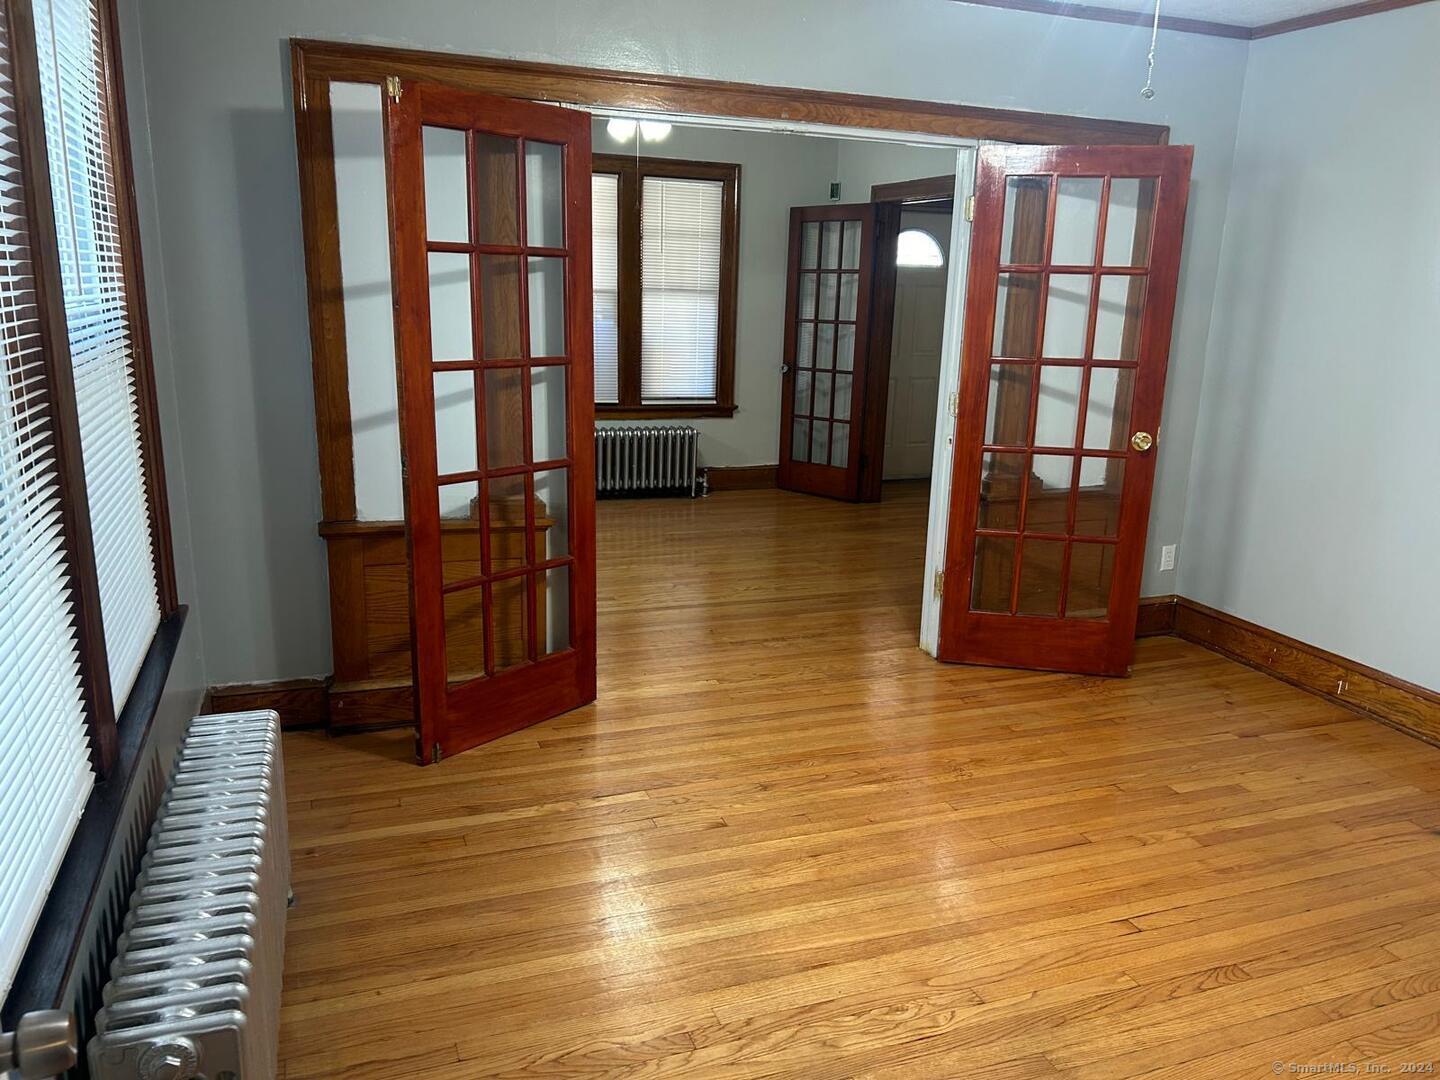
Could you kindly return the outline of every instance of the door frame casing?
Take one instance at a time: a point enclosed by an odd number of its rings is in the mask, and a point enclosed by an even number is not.
[[[501,96],[590,107],[640,110],[652,115],[679,114],[837,127],[947,139],[987,139],[1018,143],[1166,144],[1170,134],[1166,125],[721,81],[651,73],[619,71],[384,46],[295,38],[290,41],[292,94],[295,124],[322,511],[320,530],[327,541],[332,638],[341,643],[355,640],[353,559],[334,547],[374,531],[390,533],[404,522],[357,519],[348,364],[329,92],[331,82],[369,83],[383,89],[389,76],[402,76]],[[403,685],[358,685],[345,696],[345,715],[352,722],[389,726],[398,722],[398,705],[411,689]],[[944,542],[931,521],[930,546]],[[926,597],[933,575],[926,572]]]
[[[319,450],[323,518],[327,522],[356,521],[345,330],[329,94],[330,82],[384,83],[389,76],[431,81],[468,90],[541,102],[646,110],[654,114],[691,113],[748,119],[815,123],[965,139],[987,139],[1018,143],[1166,144],[1170,135],[1168,126],[972,106],[480,57],[402,48],[296,38],[291,40],[292,75]]]
[[[929,655],[938,656],[943,578],[948,542],[948,526],[953,473],[954,436],[958,416],[949,409],[952,395],[958,395],[961,365],[961,347],[970,259],[971,223],[963,212],[952,212],[950,249],[937,402],[924,575],[922,580],[920,648]],[[956,210],[964,206],[974,191],[977,150],[974,146],[958,147],[953,189]]]

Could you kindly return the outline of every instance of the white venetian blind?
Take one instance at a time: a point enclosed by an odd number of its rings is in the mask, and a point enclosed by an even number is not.
[[[592,240],[594,381],[596,402],[610,404],[619,401],[618,366],[619,317],[618,294],[618,259],[619,237],[618,206],[619,178],[616,174],[592,174]]]
[[[74,623],[66,578],[63,524],[25,214],[22,168],[18,152],[5,6],[0,4],[0,347],[3,351],[4,379],[0,386],[0,622],[0,1002],[8,995],[17,967],[92,784]]]
[[[708,402],[716,399],[722,231],[723,183],[716,181],[647,176],[643,179],[641,216],[642,248],[642,400],[646,402]]]
[[[116,710],[122,709],[161,618],[141,448],[137,396],[133,375],[133,339],[121,247],[116,164],[111,157],[107,84],[102,64],[100,5],[96,0],[33,0],[42,96],[65,304],[106,648]]]

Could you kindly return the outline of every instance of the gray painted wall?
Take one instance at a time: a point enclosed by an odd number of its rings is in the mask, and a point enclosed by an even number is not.
[[[1440,161],[1439,5],[1424,5],[1255,42],[1249,63],[1214,318],[1179,566],[1181,594],[1426,686],[1440,688],[1440,569],[1435,561],[1440,522]]]
[[[885,144],[869,142],[847,141],[842,144],[838,164],[838,177],[842,186],[841,200],[846,203],[869,202],[873,185],[955,173],[955,151],[937,147]]]
[[[1150,31],[934,0],[794,0],[790,3],[626,0],[435,0],[406,6],[372,0],[246,0],[148,0],[139,10],[155,183],[143,209],[151,238],[152,290],[165,293],[158,329],[176,378],[169,455],[188,499],[188,524],[193,539],[197,598],[205,613],[205,671],[211,682],[265,680],[330,672],[324,549],[314,530],[320,511],[287,42],[291,36],[335,38],[537,60],[1167,123],[1174,142],[1197,145],[1193,193],[1151,531],[1151,549],[1180,537],[1246,54],[1245,42],[1162,33],[1156,100],[1139,98]],[[1157,572],[1147,558],[1146,592],[1173,592],[1173,574]],[[737,33],[736,28],[762,26],[766,33]]]

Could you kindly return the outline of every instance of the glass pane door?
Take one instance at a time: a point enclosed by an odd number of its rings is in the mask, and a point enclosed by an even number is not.
[[[593,477],[589,275],[589,130],[581,113],[409,83],[391,117],[396,174],[396,262],[399,280],[407,494],[421,727],[432,726],[443,753],[472,744],[593,698]],[[416,244],[403,244],[413,228]]]
[[[941,657],[1070,670],[1122,672],[1129,662],[1171,326],[1191,155],[1185,147],[985,147],[981,152],[966,324],[952,515],[942,619]]]
[[[783,376],[779,485],[789,490],[849,499],[878,498],[879,466],[871,483],[863,464],[865,440],[876,436],[867,426],[876,420],[866,399],[867,372],[873,367],[870,330],[873,312],[872,297],[894,274],[893,260],[878,260],[875,254],[898,234],[899,209],[868,204],[832,205],[792,208]],[[888,336],[885,356],[877,359],[888,364]],[[884,401],[878,404],[883,425]]]

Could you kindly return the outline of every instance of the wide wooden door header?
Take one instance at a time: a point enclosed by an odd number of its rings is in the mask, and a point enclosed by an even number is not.
[[[381,82],[388,76],[429,81],[497,95],[577,105],[846,126],[1023,143],[1159,144],[1168,141],[1169,128],[1164,125],[936,102],[512,60],[308,39],[292,39],[292,60],[298,88],[303,79]]]

